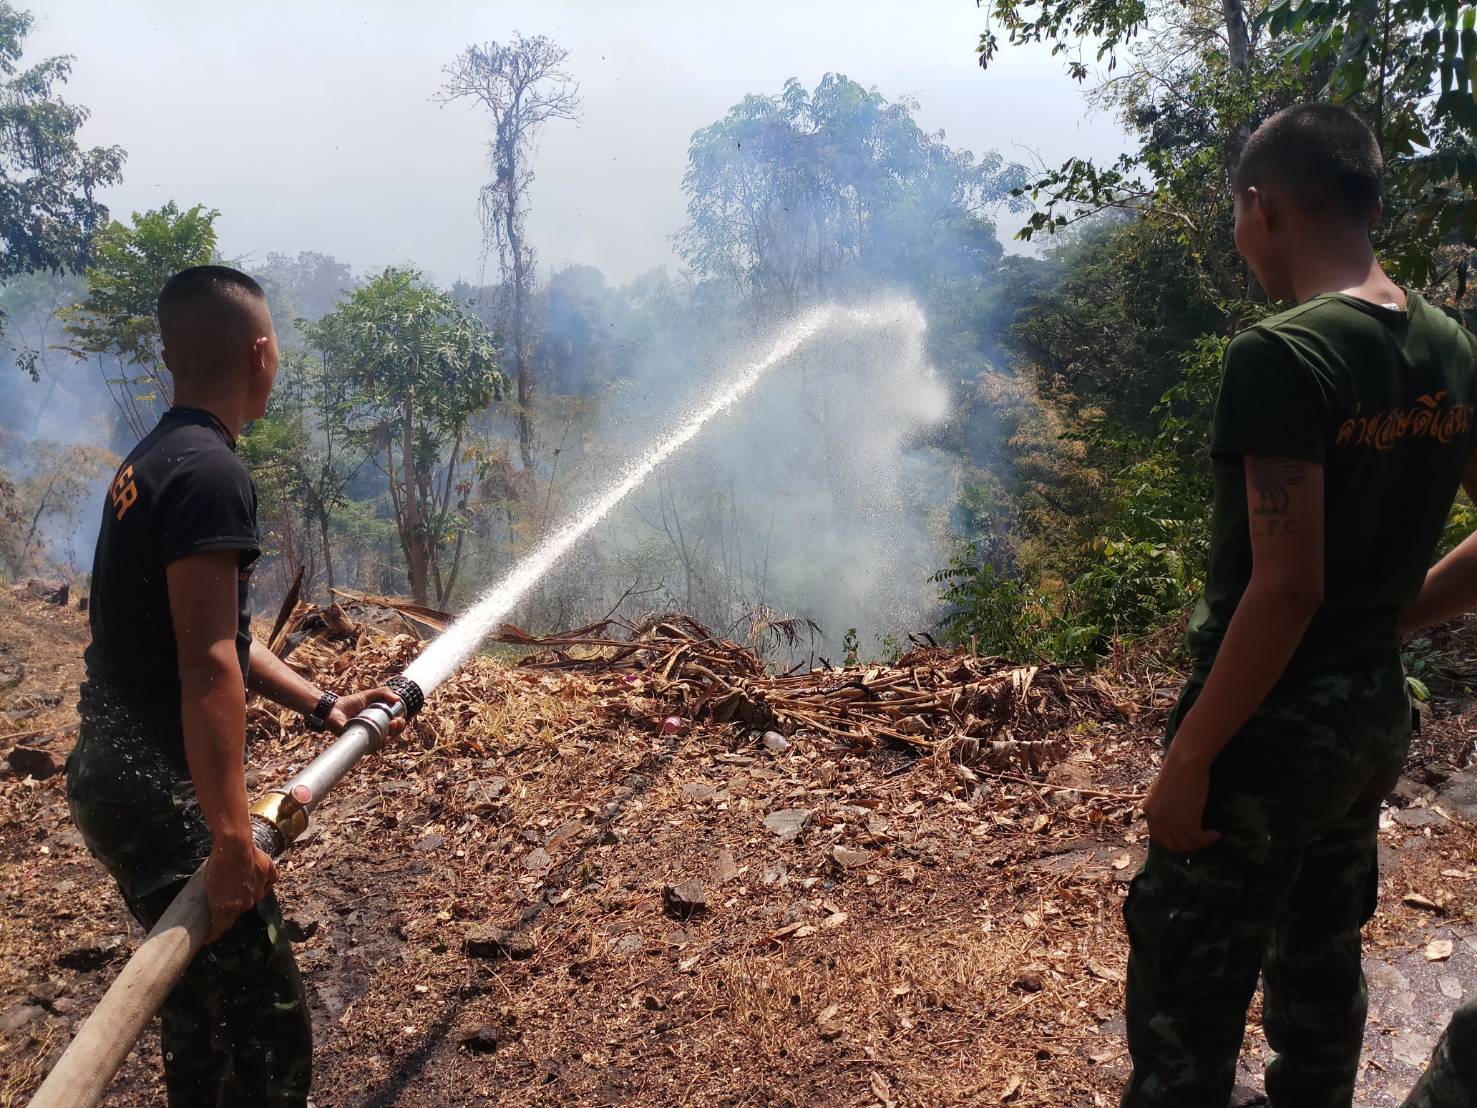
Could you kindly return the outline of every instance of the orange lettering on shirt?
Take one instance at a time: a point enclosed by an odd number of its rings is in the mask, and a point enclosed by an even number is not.
[[[132,465],[127,465],[118,472],[110,490],[110,496],[115,512],[115,519],[120,522],[139,496]]]

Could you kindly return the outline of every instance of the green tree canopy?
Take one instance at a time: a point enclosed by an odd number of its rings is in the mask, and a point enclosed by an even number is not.
[[[161,408],[171,403],[172,385],[162,360],[162,349],[156,311],[158,294],[169,277],[184,268],[211,262],[215,255],[217,211],[198,204],[182,213],[173,200],[157,210],[134,214],[131,228],[113,220],[95,236],[92,261],[86,271],[86,295],[80,303],[63,311],[71,352],[80,359],[95,359],[125,420],[138,438],[148,431]]]
[[[448,294],[429,286],[418,271],[390,268],[356,291],[313,330],[313,339],[343,381],[343,415],[384,473],[406,563],[411,591],[417,602],[445,604],[455,587],[465,534],[469,525],[474,471],[482,455],[470,441],[469,424],[472,414],[505,395],[507,380],[500,371],[491,333]]]
[[[731,283],[748,294],[788,305],[859,283],[903,282],[912,287],[991,271],[1001,252],[987,213],[1024,175],[993,152],[981,159],[945,145],[942,134],[925,133],[914,120],[915,103],[894,101],[839,74],[826,74],[812,93],[792,78],[778,96],[748,95],[721,120],[693,135],[683,186],[688,195],[688,225],[676,238],[681,253],[699,275]]]
[[[88,110],[60,99],[57,89],[69,80],[73,58],[57,55],[23,69],[21,59],[34,16],[0,0],[0,280],[39,270],[79,272],[88,262],[90,241],[94,231],[106,221],[108,213],[95,193],[119,181],[125,153],[119,146],[84,149],[77,143],[77,132],[88,117]]]

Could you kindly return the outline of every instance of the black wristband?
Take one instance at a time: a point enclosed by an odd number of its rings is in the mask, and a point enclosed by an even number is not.
[[[339,698],[336,693],[324,691],[321,696],[315,708],[303,718],[310,729],[321,731],[327,729],[329,714]]]

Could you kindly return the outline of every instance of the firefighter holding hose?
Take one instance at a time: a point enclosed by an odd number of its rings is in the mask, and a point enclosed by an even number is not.
[[[161,1041],[169,1105],[176,1107],[204,1105],[282,1108],[305,1105],[311,1077],[311,1031],[306,996],[272,887],[277,875],[274,862],[254,845],[245,778],[244,727],[248,689],[302,714],[311,726],[337,733],[369,703],[399,701],[386,687],[339,697],[313,686],[251,637],[248,592],[252,565],[259,555],[256,494],[235,444],[244,424],[264,414],[278,368],[278,344],[264,292],[254,279],[229,267],[209,265],[183,270],[168,281],[158,297],[158,318],[176,403],[127,457],[107,492],[93,570],[87,676],[81,692],[79,740],[67,764],[69,809],[90,850],[116,881],[131,913],[148,929],[203,861],[211,922],[209,940],[163,1005]]]

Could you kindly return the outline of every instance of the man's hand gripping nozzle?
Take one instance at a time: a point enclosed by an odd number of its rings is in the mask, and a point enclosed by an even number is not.
[[[258,848],[271,857],[278,857],[307,830],[310,813],[327,793],[361,757],[384,748],[392,722],[398,718],[413,719],[424,705],[424,694],[416,683],[404,677],[394,677],[385,684],[401,697],[399,704],[372,704],[347,724],[337,739],[293,778],[281,786],[264,793],[251,807],[254,839]]]

